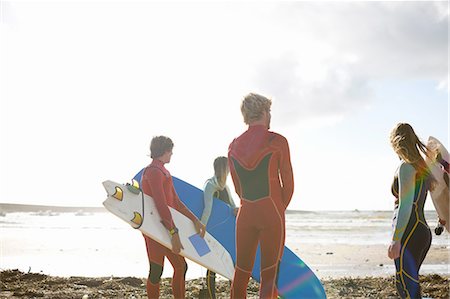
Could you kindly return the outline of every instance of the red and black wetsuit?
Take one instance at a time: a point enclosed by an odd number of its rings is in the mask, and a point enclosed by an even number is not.
[[[175,191],[172,178],[162,162],[156,159],[144,170],[141,183],[143,192],[153,198],[163,224],[169,231],[175,227],[169,207],[174,208],[195,222],[196,218],[181,201]],[[185,298],[185,274],[187,270],[187,265],[184,258],[180,255],[174,253],[169,249],[148,237],[144,235],[150,267],[149,277],[147,281],[147,292],[148,298],[159,298],[159,285],[164,263],[164,258],[166,255],[174,269],[172,284],[173,292],[175,298]]]
[[[242,201],[236,221],[236,267],[232,285],[231,298],[246,299],[246,289],[253,267],[258,244],[260,245],[261,259],[261,265],[260,298],[277,298],[278,293],[276,285],[278,265],[283,253],[285,238],[285,211],[292,197],[294,187],[293,176],[288,143],[282,135],[269,131],[262,125],[249,126],[247,131],[233,141],[229,147],[229,162],[230,170],[236,191]]]

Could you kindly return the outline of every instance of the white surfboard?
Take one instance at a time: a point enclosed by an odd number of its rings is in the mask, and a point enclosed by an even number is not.
[[[107,198],[103,203],[106,209],[135,228],[139,229],[146,235],[168,248],[171,248],[171,240],[167,229],[162,225],[160,217],[153,200],[150,196],[142,194],[139,189],[129,185],[125,185],[111,181],[102,182],[108,194]],[[206,268],[232,280],[234,272],[234,266],[232,258],[226,249],[212,236],[207,231],[203,240],[199,237],[191,220],[173,208],[169,207],[174,222],[179,231],[180,240],[184,248],[180,253],[183,256]]]
[[[444,170],[442,165],[436,160],[439,153],[445,161],[450,162],[450,156],[447,150],[437,138],[430,136],[428,140],[427,146],[431,152],[429,157],[426,158],[426,162],[430,168],[433,175],[437,181],[437,183],[433,191],[429,191],[437,213],[440,220],[444,220],[446,222],[444,226],[449,233],[450,231],[449,227],[450,221],[450,214],[449,207],[450,199],[449,188],[448,184],[445,180],[445,176],[449,177],[445,170]]]

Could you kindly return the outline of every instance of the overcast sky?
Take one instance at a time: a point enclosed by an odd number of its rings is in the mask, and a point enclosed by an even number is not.
[[[390,192],[390,185],[399,161],[389,145],[388,133],[397,122],[410,122],[424,142],[431,134],[449,145],[448,2],[409,2],[347,1],[343,2],[267,1],[263,3],[234,1],[159,2],[99,1],[28,2],[1,1],[0,79],[0,172],[1,202],[73,206],[100,206],[106,195],[101,183],[108,179],[124,183],[149,162],[149,142],[154,135],[168,135],[175,143],[173,159],[167,167],[172,174],[200,188],[213,173],[212,162],[216,156],[227,154],[228,144],[246,129],[239,108],[242,97],[249,92],[258,92],[272,98],[272,130],[288,137],[294,170],[295,190],[290,209],[311,210],[392,209],[394,200]],[[432,208],[430,199],[426,208]]]

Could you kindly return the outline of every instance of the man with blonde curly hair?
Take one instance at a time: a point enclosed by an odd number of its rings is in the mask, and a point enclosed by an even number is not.
[[[246,290],[253,267],[257,248],[259,243],[261,253],[260,298],[277,298],[278,292],[276,284],[279,264],[283,253],[285,238],[285,211],[292,197],[294,187],[293,176],[288,143],[285,137],[279,134],[269,131],[271,118],[270,108],[272,103],[270,99],[258,94],[250,93],[242,100],[241,111],[245,122],[248,126],[248,130],[234,140],[229,146],[228,161],[235,189],[241,200],[241,204],[236,221],[236,266],[232,285],[231,298],[246,298]]]

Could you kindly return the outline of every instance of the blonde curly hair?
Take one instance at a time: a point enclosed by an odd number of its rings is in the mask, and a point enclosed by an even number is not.
[[[254,121],[259,120],[263,114],[264,111],[269,112],[272,103],[271,99],[269,99],[261,95],[254,93],[250,93],[245,96],[241,104],[241,111],[244,118],[244,123],[249,124]]]

